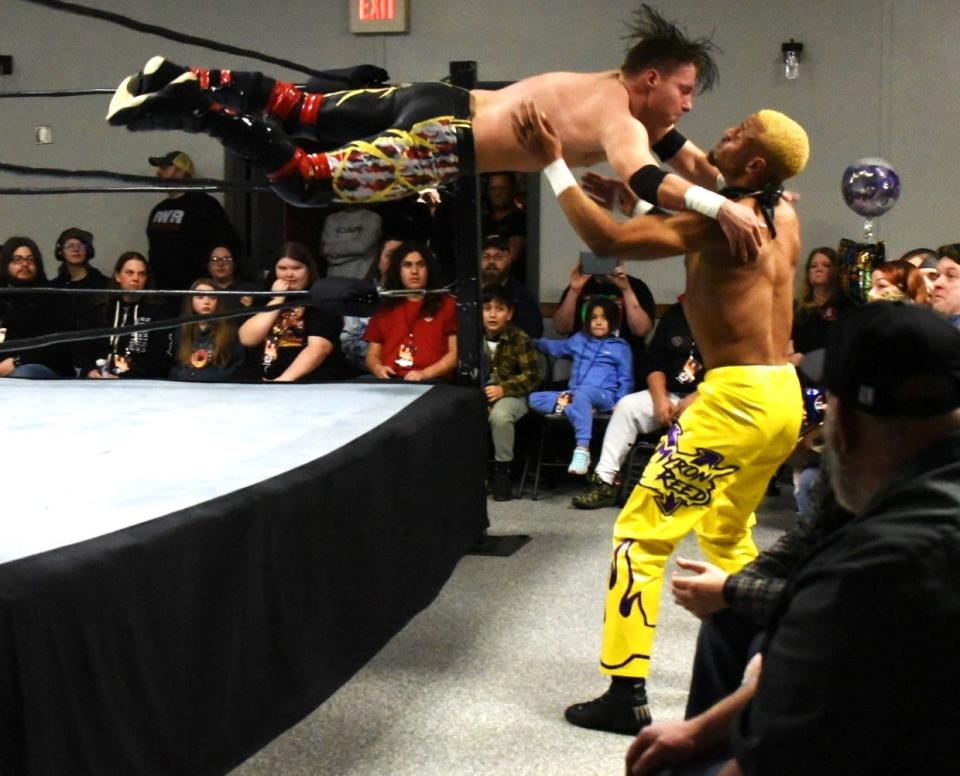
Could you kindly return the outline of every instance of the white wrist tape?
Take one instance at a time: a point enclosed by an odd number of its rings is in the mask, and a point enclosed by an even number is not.
[[[686,191],[684,198],[684,204],[686,209],[700,213],[715,220],[722,205],[727,202],[726,198],[721,195],[698,186],[693,186]]]
[[[632,216],[640,216],[645,214],[654,209],[655,206],[639,198],[632,212]]]
[[[727,187],[727,183],[722,173],[718,173],[716,180],[716,190],[719,191]]]
[[[558,158],[542,170],[547,178],[555,195],[558,196],[568,188],[577,186],[577,181],[562,158]]]

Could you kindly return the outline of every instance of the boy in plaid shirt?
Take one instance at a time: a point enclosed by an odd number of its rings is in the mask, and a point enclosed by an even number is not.
[[[526,396],[541,383],[542,371],[535,350],[528,336],[521,330],[510,323],[514,310],[502,287],[489,285],[482,290],[482,320],[484,331],[484,389],[490,408],[489,420],[494,447],[495,467],[492,487],[493,497],[497,502],[512,499],[510,468],[513,457],[516,422],[528,412]]]

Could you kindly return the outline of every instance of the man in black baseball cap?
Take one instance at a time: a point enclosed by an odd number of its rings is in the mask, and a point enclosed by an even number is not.
[[[825,461],[839,501],[853,516],[823,538],[791,574],[762,648],[762,668],[732,695],[691,720],[651,726],[643,730],[627,754],[627,774],[654,773],[657,765],[689,763],[683,774],[717,773],[717,752],[729,732],[736,773],[787,776],[833,773],[955,773],[960,757],[960,738],[944,734],[944,720],[960,718],[960,530],[960,332],[937,314],[920,305],[880,302],[850,308],[838,321],[829,338],[821,381],[828,391]]]
[[[960,332],[923,306],[900,303],[883,303],[877,302],[850,310],[836,329],[826,351],[821,384],[844,404],[876,417],[928,417],[947,413],[960,407]]]
[[[188,289],[194,280],[206,274],[206,266],[210,252],[216,246],[238,246],[241,240],[219,201],[205,192],[171,190],[165,199],[151,210],[146,229],[149,246],[149,258],[155,283],[159,289]],[[193,178],[194,165],[190,156],[181,151],[171,151],[161,155],[148,158],[149,163],[156,168],[157,177],[166,180]],[[163,312],[168,315],[175,315],[179,302],[175,301]]]
[[[490,234],[483,237],[481,243],[481,286],[497,285],[502,288],[514,311],[512,323],[533,339],[543,336],[543,321],[538,302],[530,291],[521,283],[511,276],[510,267],[512,262],[508,239],[498,234]]]
[[[148,162],[159,170],[157,173],[159,177],[192,177],[194,173],[194,165],[190,156],[181,151],[171,151],[161,156],[149,157]],[[168,174],[164,174],[165,168],[171,167],[183,174],[177,175],[172,171]]]
[[[735,728],[733,751],[743,773],[953,773],[960,761],[960,739],[943,735],[943,720],[960,716],[960,599],[960,332],[926,306],[878,301],[848,310],[832,330],[826,351],[822,383],[828,393],[824,458],[838,501],[855,516],[825,540],[790,580],[786,608],[771,630],[756,694]]]

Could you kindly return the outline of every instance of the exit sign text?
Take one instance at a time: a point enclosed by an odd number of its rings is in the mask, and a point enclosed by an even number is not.
[[[391,33],[404,32],[408,31],[409,11],[409,0],[349,0],[351,12],[351,32],[358,33]]]

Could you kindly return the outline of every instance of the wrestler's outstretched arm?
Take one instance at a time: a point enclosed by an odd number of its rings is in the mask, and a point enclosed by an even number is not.
[[[617,256],[629,259],[655,259],[669,257],[707,249],[723,250],[727,243],[717,223],[696,213],[685,212],[670,216],[649,215],[633,218],[626,222],[616,221],[580,189],[572,175],[568,174],[570,184],[558,192],[558,200],[570,223],[589,247],[600,255]],[[520,144],[546,167],[558,160],[562,160],[562,146],[558,136],[545,117],[528,104],[513,116],[514,130]]]
[[[693,181],[660,169],[651,151],[651,141],[644,126],[630,115],[607,121],[602,134],[602,143],[609,161],[617,175],[645,202],[672,210],[692,210],[716,219],[726,235],[731,253],[745,260],[755,258],[762,245],[762,223],[753,210],[707,189],[716,189],[717,171],[707,160],[706,154],[692,143],[671,130],[657,142],[669,164],[689,175]]]
[[[686,139],[682,146],[667,162],[674,171],[688,181],[714,191],[718,190],[718,180],[719,172],[715,166],[709,161],[706,153],[690,140]]]

